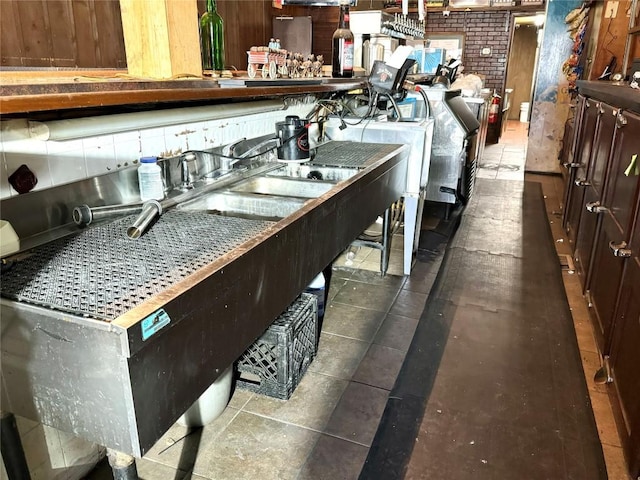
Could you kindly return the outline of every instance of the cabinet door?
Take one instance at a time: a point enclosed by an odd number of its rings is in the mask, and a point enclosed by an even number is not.
[[[602,224],[596,241],[589,290],[590,303],[596,322],[596,334],[600,349],[603,354],[608,354],[610,348],[611,334],[614,322],[614,315],[625,259],[623,255],[629,243],[631,221],[635,213],[638,179],[634,168],[630,175],[626,175],[633,156],[639,153],[640,116],[627,113],[616,115],[616,134],[602,200],[602,204],[606,209],[602,219]]]
[[[591,258],[595,240],[600,223],[600,217],[604,210],[602,206],[602,200],[606,172],[616,131],[616,117],[618,110],[604,103],[596,103],[596,110],[600,118],[597,122],[592,147],[592,152],[584,184],[585,191],[576,236],[574,255],[575,268],[585,292],[588,288]]]
[[[574,158],[575,170],[567,204],[565,227],[566,232],[572,249],[575,249],[575,244],[580,216],[584,207],[584,188],[587,183],[587,172],[591,155],[593,142],[597,124],[600,117],[600,109],[596,107],[596,102],[586,98],[582,117],[581,126],[578,133],[579,136],[576,145],[576,154]]]
[[[563,228],[566,229],[567,216],[567,212],[570,208],[570,200],[573,183],[575,179],[575,174],[577,163],[576,159],[577,157],[576,150],[582,127],[582,120],[586,104],[587,98],[581,95],[578,95],[575,107],[575,114],[571,123],[566,125],[561,158],[562,175],[564,182],[564,186],[563,203],[564,207],[563,218]]]
[[[627,261],[621,286],[620,299],[616,313],[615,323],[610,358],[611,374],[614,382],[609,386],[613,407],[630,471],[634,478],[640,475],[640,334],[640,226],[637,219],[630,245],[630,257]]]

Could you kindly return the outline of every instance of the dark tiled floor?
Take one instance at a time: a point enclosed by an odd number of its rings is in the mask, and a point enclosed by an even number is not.
[[[498,478],[606,479],[605,463],[584,377],[571,316],[563,289],[562,278],[546,215],[540,184],[519,182],[517,187],[509,180],[480,180],[476,195],[462,216],[459,229],[445,257],[438,279],[421,318],[405,364],[391,393],[396,402],[390,402],[360,478],[461,478],[491,479]],[[501,208],[486,209],[500,191]],[[409,400],[409,408],[402,407],[405,400]]]
[[[396,378],[411,342],[430,289],[435,279],[444,249],[420,252],[413,277],[395,275],[379,276],[379,251],[362,248],[357,251],[351,267],[345,267],[346,256],[339,258],[334,265],[317,356],[290,399],[283,401],[237,389],[222,415],[209,425],[191,432],[176,423],[145,457],[136,461],[140,477],[146,480],[183,479],[299,479],[356,479],[361,471]],[[395,236],[393,243],[390,271],[402,271],[402,236]],[[87,478],[91,480],[107,480],[111,475],[105,460]]]

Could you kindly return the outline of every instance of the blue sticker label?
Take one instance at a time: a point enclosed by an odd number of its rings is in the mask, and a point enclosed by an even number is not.
[[[142,322],[142,337],[143,341],[147,340],[151,336],[168,324],[170,323],[170,318],[168,314],[162,309],[161,309],[146,318]]]

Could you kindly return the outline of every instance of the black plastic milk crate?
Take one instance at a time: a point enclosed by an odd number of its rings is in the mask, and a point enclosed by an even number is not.
[[[303,292],[274,322],[260,338],[246,350],[237,362],[238,377],[237,386],[257,393],[285,400],[289,399],[317,352],[318,336],[317,296]]]

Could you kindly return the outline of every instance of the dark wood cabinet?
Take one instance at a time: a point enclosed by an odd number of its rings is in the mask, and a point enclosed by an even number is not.
[[[639,371],[640,361],[640,226],[637,221],[629,246],[631,257],[627,259],[621,284],[619,304],[616,312],[614,336],[611,348],[610,363],[612,381],[609,391],[612,399],[612,403],[630,471],[636,476],[640,474],[640,376]]]
[[[569,170],[566,186],[563,225],[571,243],[575,264],[588,302],[598,347],[609,376],[608,389],[629,470],[634,479],[640,475],[640,183],[640,98],[636,98],[637,92],[619,89],[605,92],[602,99],[588,93],[580,99],[581,109],[574,131],[573,158],[568,154]],[[600,89],[599,85],[584,89],[588,92]]]
[[[595,242],[595,250],[588,293],[596,328],[596,335],[601,352],[605,355],[609,354],[612,330],[614,325],[614,315],[619,292],[623,269],[630,239],[632,218],[635,210],[638,182],[638,177],[633,171],[631,175],[626,174],[633,155],[639,153],[640,116],[634,114],[616,111],[615,120],[616,125],[610,164],[601,207],[603,211],[601,227]]]
[[[594,246],[594,242],[599,230],[601,214],[607,210],[603,206],[603,197],[605,182],[605,177],[616,130],[616,117],[618,110],[602,102],[595,102],[593,109],[597,118],[595,122],[595,129],[591,146],[586,177],[581,183],[584,193],[582,204],[584,208],[579,208],[579,218],[574,247],[574,262],[584,291],[588,290],[589,284],[590,263]]]
[[[588,169],[596,127],[600,117],[599,111],[596,107],[596,102],[590,99],[582,97],[580,104],[580,123],[575,130],[575,153],[572,161],[568,166],[571,170],[569,177],[568,189],[564,220],[563,224],[572,249],[575,250],[575,242],[577,238],[578,227],[582,210]]]

